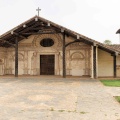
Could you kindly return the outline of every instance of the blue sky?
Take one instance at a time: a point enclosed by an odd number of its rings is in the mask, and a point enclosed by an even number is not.
[[[107,40],[111,40],[113,44],[119,43],[119,35],[114,33],[120,28],[120,14],[119,16],[120,8],[120,0],[0,0],[0,34],[2,34],[34,16],[37,15],[36,9],[38,8],[38,7],[42,9],[40,13],[40,16],[73,30],[79,33],[91,38],[100,42],[102,42],[107,39]]]

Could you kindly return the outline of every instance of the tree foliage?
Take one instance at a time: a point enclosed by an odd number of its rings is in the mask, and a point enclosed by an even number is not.
[[[105,40],[103,43],[107,45],[111,45],[113,43],[109,40]]]

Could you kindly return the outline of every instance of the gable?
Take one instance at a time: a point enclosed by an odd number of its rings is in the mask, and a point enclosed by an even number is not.
[[[18,38],[18,42],[20,42],[20,44],[27,42],[27,43],[31,44],[32,37],[31,39],[30,37],[31,35],[35,35],[48,34],[57,34],[61,33],[62,35],[63,31],[67,37],[68,36],[74,38],[73,41],[77,40],[83,43],[94,46],[95,45],[97,45],[99,49],[101,49],[108,52],[112,54],[115,54],[117,51],[118,53],[120,52],[113,48],[112,48],[101,43],[89,38],[85,36],[68,29],[64,27],[52,22],[41,17],[36,16],[24,22],[11,30],[0,36],[0,47],[10,47],[11,45],[15,45],[15,41],[16,37]],[[25,40],[28,39],[29,39],[29,41]]]

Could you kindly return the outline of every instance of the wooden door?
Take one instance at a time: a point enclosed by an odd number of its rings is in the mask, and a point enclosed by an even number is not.
[[[54,68],[55,60],[55,56],[53,55],[40,55],[40,75],[54,75]]]

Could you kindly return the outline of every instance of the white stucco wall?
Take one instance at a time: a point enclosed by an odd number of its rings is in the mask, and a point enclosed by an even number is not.
[[[111,54],[104,51],[100,49],[98,49],[98,77],[112,77],[113,75],[113,56],[111,56]]]
[[[116,57],[117,61],[116,65],[117,63],[117,77],[120,77],[120,55]]]

